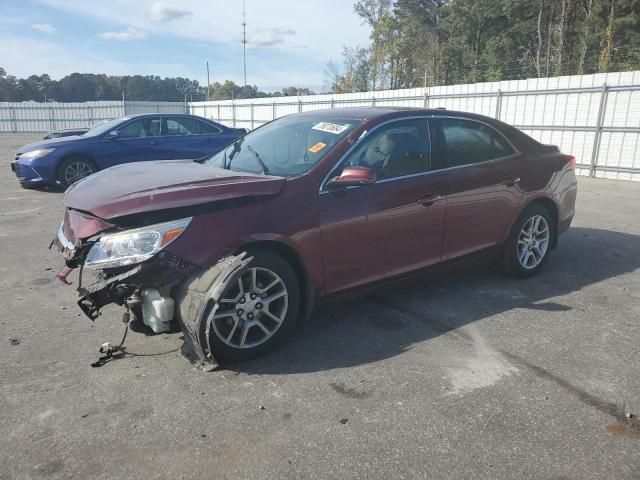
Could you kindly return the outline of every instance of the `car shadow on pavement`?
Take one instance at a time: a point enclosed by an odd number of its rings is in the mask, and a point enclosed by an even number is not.
[[[557,298],[605,280],[632,272],[640,267],[640,236],[599,229],[576,227],[563,235],[543,271],[537,276],[524,280],[511,279],[490,268],[461,267],[380,287],[358,296],[317,308],[311,318],[299,325],[282,346],[267,356],[225,367],[230,370],[253,374],[290,374],[321,371],[363,365],[399,355],[410,350],[416,344],[488,317],[517,309],[526,309],[544,312],[561,312],[573,309]]]

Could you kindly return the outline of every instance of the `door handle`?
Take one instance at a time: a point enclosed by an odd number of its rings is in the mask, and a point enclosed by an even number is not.
[[[441,197],[440,195],[432,194],[427,194],[417,200],[417,203],[422,205],[425,206],[429,206],[433,205],[436,201],[440,199]]]
[[[505,178],[504,178],[502,182],[504,185],[511,187],[520,182],[520,178],[516,176],[509,176]]]

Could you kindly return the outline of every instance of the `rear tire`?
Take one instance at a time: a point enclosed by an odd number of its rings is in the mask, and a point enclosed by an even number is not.
[[[552,239],[554,238],[556,226],[551,215],[546,208],[539,204],[532,204],[523,211],[514,224],[504,249],[502,260],[502,269],[509,275],[516,278],[525,278],[530,277],[538,273],[547,261],[550,254]]]
[[[72,156],[62,161],[58,167],[57,172],[57,179],[65,189],[74,183],[98,171],[98,169],[93,161],[85,157],[79,156]]]

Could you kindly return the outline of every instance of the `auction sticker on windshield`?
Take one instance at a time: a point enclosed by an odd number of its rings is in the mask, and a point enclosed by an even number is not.
[[[325,146],[326,148],[326,144],[322,142],[319,142],[314,145],[308,148],[308,151],[312,153],[316,153],[323,149]]]
[[[312,129],[335,134],[340,134],[347,130],[350,126],[349,124],[345,125],[336,124],[327,122],[320,122],[312,127]]]

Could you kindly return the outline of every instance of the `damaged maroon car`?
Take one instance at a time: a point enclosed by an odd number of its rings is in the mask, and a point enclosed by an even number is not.
[[[72,269],[79,269],[79,306],[92,321],[106,304],[117,303],[156,332],[166,331],[178,321],[190,346],[203,360],[236,361],[262,353],[284,338],[299,318],[307,316],[319,298],[485,253],[492,253],[512,277],[528,277],[538,272],[573,219],[576,194],[575,159],[497,120],[469,113],[403,108],[352,108],[301,113],[278,119],[257,129],[203,161],[139,162],[106,169],[71,186],[64,195],[66,213],[54,244],[65,254],[66,268],[58,276],[64,281]],[[86,286],[82,280],[84,269],[93,270],[98,280]]]

